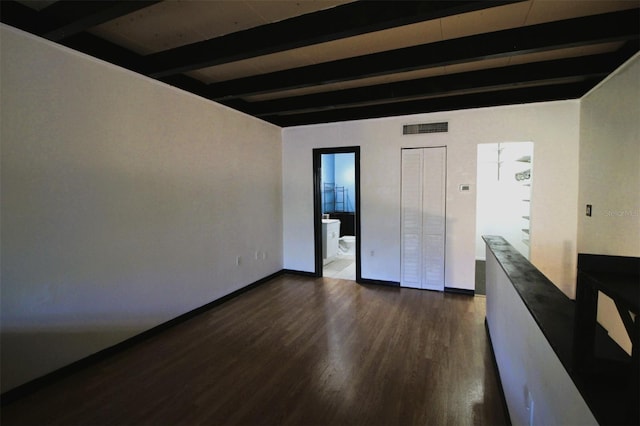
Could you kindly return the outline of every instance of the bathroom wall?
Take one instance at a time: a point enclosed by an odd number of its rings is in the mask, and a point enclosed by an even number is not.
[[[335,178],[336,186],[343,187],[345,190],[345,201],[342,209],[347,212],[355,212],[355,154],[351,153],[342,153],[340,154],[335,154]]]
[[[284,213],[284,268],[310,272],[314,271],[312,149],[340,146],[361,146],[361,206],[362,278],[399,282],[400,278],[400,148],[439,146],[447,146],[447,187],[446,286],[461,289],[473,289],[475,285],[476,154],[478,144],[511,141],[533,141],[536,167],[532,198],[531,245],[531,261],[567,294],[572,294],[575,285],[578,170],[579,104],[578,100],[487,108],[294,127],[283,129],[283,198],[287,208]],[[449,121],[449,133],[402,136],[403,124]],[[459,184],[471,184],[471,191],[460,192]]]
[[[351,153],[338,153],[334,154],[321,154],[321,170],[322,188],[323,213],[344,212],[355,213],[355,154]],[[341,187],[345,190],[343,198],[340,193],[328,194],[324,194],[324,183],[330,183],[334,185],[334,188]]]
[[[1,118],[0,122],[2,199],[1,206],[1,382],[2,392],[89,355],[225,295],[282,269],[282,160],[280,128],[158,82],[2,25],[0,59]]]
[[[321,157],[321,185],[320,189],[321,193],[322,213],[329,213],[333,211],[335,196],[333,190],[325,191],[325,184],[330,184],[330,187],[335,187],[335,156],[332,154],[323,154]]]

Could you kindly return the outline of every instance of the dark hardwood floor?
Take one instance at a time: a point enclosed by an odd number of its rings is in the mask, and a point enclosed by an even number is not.
[[[194,425],[199,424],[282,425],[501,425],[506,423],[484,323],[485,298],[379,286],[358,285],[354,282],[327,278],[318,279],[284,275],[143,342],[2,408],[1,425],[35,424],[40,425]]]

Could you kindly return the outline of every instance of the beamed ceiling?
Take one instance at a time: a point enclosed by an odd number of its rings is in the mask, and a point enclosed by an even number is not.
[[[159,80],[281,126],[296,125],[531,102],[579,98],[639,50],[640,20],[639,0],[413,1],[274,0],[180,1],[59,1],[0,1],[0,17],[2,22]]]

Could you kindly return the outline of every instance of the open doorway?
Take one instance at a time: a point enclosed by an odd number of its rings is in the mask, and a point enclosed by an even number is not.
[[[359,147],[320,148],[313,150],[314,187],[314,228],[315,250],[315,275],[320,276],[360,281],[361,277],[360,258],[361,235],[360,228],[360,182]]]
[[[504,142],[489,144],[479,144],[477,151],[476,233],[476,280],[475,293],[481,295],[486,294],[485,281],[485,245],[481,235],[499,235],[503,237],[525,257],[529,259],[531,232],[531,194],[533,178],[533,142]]]

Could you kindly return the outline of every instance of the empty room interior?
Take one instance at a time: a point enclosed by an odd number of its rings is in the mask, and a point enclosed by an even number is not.
[[[640,414],[640,5],[637,0],[385,1],[318,0],[136,1],[3,0],[0,4],[0,265],[1,424],[377,424],[536,425],[639,424]]]

